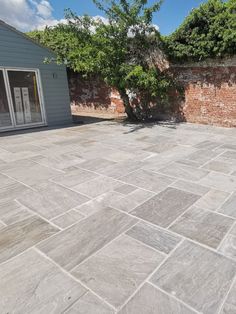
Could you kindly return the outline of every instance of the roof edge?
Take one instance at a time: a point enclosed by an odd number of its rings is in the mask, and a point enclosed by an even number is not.
[[[55,52],[49,48],[41,44],[30,37],[24,33],[20,31],[14,27],[4,21],[0,19],[0,25],[2,25],[14,32],[23,37],[34,44],[48,51],[54,55],[56,56]]]

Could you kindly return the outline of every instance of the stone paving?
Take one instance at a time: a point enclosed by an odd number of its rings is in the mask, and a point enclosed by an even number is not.
[[[0,138],[0,314],[62,313],[71,314],[77,313],[102,314],[108,313],[131,314],[236,314],[236,130],[188,124],[131,125],[108,120],[98,123],[55,129],[44,129],[12,134],[2,134]]]

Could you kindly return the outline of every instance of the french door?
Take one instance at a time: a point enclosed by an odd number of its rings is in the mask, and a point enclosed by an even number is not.
[[[45,124],[45,116],[39,76],[38,70],[0,68],[0,131],[9,129],[30,127]]]
[[[2,129],[7,128],[12,126],[12,118],[10,110],[7,92],[5,81],[4,74],[3,70],[0,69],[0,128]]]

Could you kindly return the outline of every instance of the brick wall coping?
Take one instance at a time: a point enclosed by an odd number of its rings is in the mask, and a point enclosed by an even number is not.
[[[203,61],[195,62],[178,63],[174,63],[170,64],[170,68],[189,67],[219,67],[232,66],[236,66],[236,54],[235,56],[228,58],[220,59],[208,59]]]

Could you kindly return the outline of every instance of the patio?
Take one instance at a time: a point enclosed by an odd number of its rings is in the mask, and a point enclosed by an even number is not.
[[[75,313],[164,314],[191,314],[195,313],[214,314],[232,314],[236,312],[236,129],[230,129],[188,124],[134,125],[108,121],[93,123],[58,129],[46,129],[0,136],[0,314],[64,313],[69,314]]]

